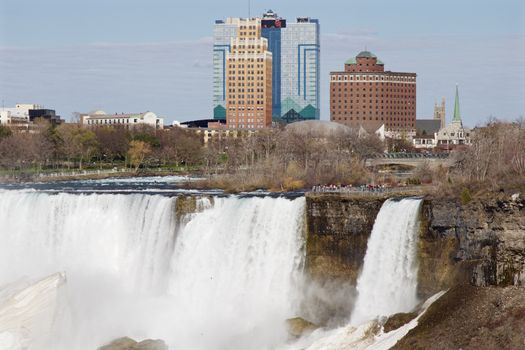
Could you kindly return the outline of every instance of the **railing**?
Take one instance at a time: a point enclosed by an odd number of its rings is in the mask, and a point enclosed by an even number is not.
[[[449,158],[449,154],[447,153],[407,153],[401,152],[399,153],[390,153],[380,154],[375,157],[375,158],[384,159],[445,159]]]
[[[390,187],[378,186],[367,186],[351,187],[347,186],[343,187],[339,186],[329,186],[331,185],[324,186],[313,186],[310,192],[313,193],[337,193],[360,194],[368,196],[371,195],[378,195],[398,193],[409,194],[420,194],[422,190],[421,186]]]
[[[80,176],[101,175],[120,173],[123,173],[133,171],[130,169],[120,168],[120,169],[117,168],[113,169],[109,169],[87,170],[79,170],[59,172],[47,173],[38,173],[37,176],[41,178],[54,177]]]

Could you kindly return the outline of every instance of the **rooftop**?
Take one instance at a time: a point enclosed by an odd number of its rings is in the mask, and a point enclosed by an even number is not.
[[[295,131],[299,133],[306,134],[310,132],[315,132],[324,134],[328,134],[340,130],[350,130],[351,128],[345,125],[338,123],[330,121],[318,120],[306,120],[292,123],[287,125],[285,129]]]
[[[353,57],[349,59],[344,63],[347,65],[352,65],[357,64],[357,58],[376,58],[377,60],[377,64],[380,65],[384,65],[384,63],[379,59],[378,59],[376,55],[371,52],[367,51],[362,51],[355,57]]]
[[[355,57],[358,58],[377,58],[377,56],[371,52],[369,51],[362,51]]]

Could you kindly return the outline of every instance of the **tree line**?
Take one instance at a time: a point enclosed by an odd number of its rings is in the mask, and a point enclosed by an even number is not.
[[[142,166],[178,166],[182,164],[188,166],[198,163],[199,152],[202,145],[198,136],[179,128],[162,131],[147,127],[139,127],[131,129],[120,127],[103,127],[90,129],[74,123],[55,126],[41,120],[28,132],[22,132],[0,125],[0,169],[16,171],[42,171],[48,169],[79,169],[122,166],[137,169]]]
[[[94,128],[85,128],[78,124],[65,124],[54,126],[43,122],[37,122],[33,132],[16,132],[4,126],[0,126],[0,169],[15,173],[51,170],[125,167],[133,171],[164,168],[168,171],[182,171],[201,174],[207,179],[203,185],[236,190],[252,190],[258,188],[281,190],[292,190],[320,184],[362,184],[374,181],[374,170],[366,167],[366,160],[388,149],[394,150],[411,148],[408,142],[381,141],[376,135],[359,134],[357,130],[341,127],[332,127],[298,122],[285,127],[260,130],[256,132],[240,131],[236,137],[222,132],[213,137],[205,145],[202,135],[193,130],[175,127],[167,130],[157,130],[147,127],[128,129],[113,126]],[[512,122],[491,121],[473,131],[472,145],[454,149],[451,155],[452,165],[432,170],[424,165],[414,172],[418,182],[432,183],[440,187],[440,191],[457,191],[454,186],[492,189],[510,184],[525,184],[525,121]]]

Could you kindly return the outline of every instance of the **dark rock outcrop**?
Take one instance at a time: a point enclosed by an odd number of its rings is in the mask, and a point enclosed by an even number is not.
[[[385,333],[399,328],[412,320],[418,316],[418,312],[413,312],[409,313],[400,313],[389,316],[383,326],[383,329]]]
[[[288,319],[286,321],[288,329],[288,333],[292,336],[297,338],[312,332],[320,327],[319,326],[300,317]]]
[[[355,285],[358,274],[362,266],[367,247],[367,243],[376,217],[386,197],[376,196],[350,195],[332,193],[309,193],[306,197],[306,233],[307,237],[306,250],[306,269],[310,276],[317,280],[336,279],[343,279]]]
[[[209,196],[179,195],[175,203],[175,213],[178,224],[183,223],[189,219],[193,215],[206,209],[201,205],[204,199],[213,204],[213,197]]]
[[[419,295],[424,297],[457,284],[471,284],[477,286],[496,286],[525,285],[525,202],[499,198],[487,200],[476,200],[464,205],[457,201],[444,199],[426,199],[423,205],[422,222],[419,240]]]
[[[168,350],[168,348],[164,341],[160,340],[155,340],[149,339],[138,342],[128,337],[125,337],[116,339],[108,344],[101,347],[97,350]]]

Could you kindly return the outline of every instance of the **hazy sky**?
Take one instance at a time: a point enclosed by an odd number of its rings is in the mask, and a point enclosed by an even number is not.
[[[108,112],[137,112],[150,110],[170,120],[186,120],[212,117],[212,30],[215,19],[248,15],[248,1],[224,0],[0,0],[0,97],[8,107],[18,102],[38,103],[54,109],[68,119],[73,113],[102,109]],[[489,116],[512,119],[525,115],[525,1],[521,0],[386,0],[364,1],[342,0],[251,0],[251,15],[258,15],[269,8],[290,21],[299,16],[318,18],[321,24],[322,119],[329,119],[328,76],[330,71],[341,70],[344,61],[366,47],[384,61],[387,70],[417,72],[417,118],[432,117],[434,101],[445,97],[447,101],[447,117],[451,119],[455,83],[460,85],[461,109],[464,120],[470,126],[486,121]]]

